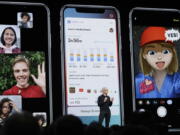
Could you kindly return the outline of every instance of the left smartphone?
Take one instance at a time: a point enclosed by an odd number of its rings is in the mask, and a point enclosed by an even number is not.
[[[6,112],[2,109],[8,109],[7,112],[9,114],[20,111],[27,111],[32,112],[34,116],[38,118],[41,122],[40,126],[45,126],[52,121],[52,109],[51,68],[51,53],[50,32],[50,13],[48,8],[44,4],[36,3],[0,2],[0,17],[1,15],[0,24],[0,85],[0,110],[1,114]],[[4,12],[7,10],[8,8],[8,12]]]

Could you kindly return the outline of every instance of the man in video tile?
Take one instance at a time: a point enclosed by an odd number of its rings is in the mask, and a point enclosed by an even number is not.
[[[29,60],[22,55],[18,55],[14,60],[12,65],[13,73],[17,83],[16,85],[9,89],[4,91],[3,94],[4,95],[21,95],[23,99],[24,98],[41,98],[46,97],[46,91],[45,74],[45,70],[44,63],[43,61],[42,66],[40,65],[38,65],[38,75],[37,79],[34,75],[30,74],[30,68],[30,64]],[[29,82],[30,75],[31,75],[32,78],[37,85],[30,85]]]

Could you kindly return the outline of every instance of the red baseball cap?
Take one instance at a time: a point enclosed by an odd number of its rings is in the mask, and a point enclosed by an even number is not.
[[[141,46],[143,46],[149,43],[162,41],[167,42],[171,42],[169,43],[174,44],[170,41],[166,41],[165,32],[167,29],[165,27],[161,27],[149,26],[151,27],[147,27],[143,32],[141,36],[140,45]]]

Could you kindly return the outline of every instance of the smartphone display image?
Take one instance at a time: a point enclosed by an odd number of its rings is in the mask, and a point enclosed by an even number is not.
[[[101,124],[105,116],[104,114],[107,113],[106,120],[106,126],[117,124],[122,124],[123,116],[123,106],[122,95],[121,70],[120,47],[121,45],[119,35],[120,34],[119,27],[119,15],[115,8],[111,7],[98,6],[76,5],[65,5],[61,12],[61,22],[62,56],[62,62],[64,72],[63,77],[64,82],[63,83],[64,106],[65,114],[73,114],[79,116],[84,123],[88,124],[93,121],[98,121],[98,119]],[[107,107],[103,110],[104,105]]]
[[[37,120],[40,127],[46,127],[47,125],[47,116],[46,112],[33,112],[33,115]]]
[[[16,113],[21,112],[22,108],[22,100],[21,96],[0,96],[0,124],[1,126],[4,125],[4,122],[6,119],[7,118],[13,114]]]
[[[1,55],[3,53],[19,53],[21,52],[20,35],[20,28],[16,25],[0,25],[0,35],[1,39],[0,44],[0,51]],[[8,37],[9,34],[10,36],[11,41],[7,42],[9,41],[5,39],[9,38]]]
[[[1,90],[2,95],[21,95],[23,99],[24,98],[45,98],[46,96],[46,87],[45,68],[44,62],[45,60],[45,54],[42,52],[37,51],[35,52],[29,52],[25,51],[27,52],[21,52],[21,54],[10,54],[12,55],[2,54],[0,56],[2,65],[1,67],[4,72],[0,73],[2,78],[6,78],[6,76],[9,76],[7,80],[8,81],[2,81],[1,84],[2,86],[0,92]],[[16,84],[13,87],[12,84]],[[38,59],[35,57],[39,57]],[[34,59],[30,59],[33,58],[34,56]]]
[[[180,55],[179,57],[180,45],[180,26],[179,28],[180,20],[180,15],[178,10],[174,9],[133,8],[130,14],[130,26],[131,48],[132,69],[133,85],[133,94],[134,110],[145,111],[150,111],[155,116],[157,120],[165,122],[168,124],[169,128],[179,128],[179,124],[177,122],[180,118],[180,102],[179,104],[180,96],[180,87],[179,82],[180,78],[179,67]],[[166,13],[166,16],[162,15]]]
[[[32,13],[24,12],[18,12],[17,15],[18,22],[17,25],[21,28],[33,28],[33,14]]]
[[[45,112],[47,115],[47,124],[52,120],[52,112],[49,110],[52,110],[51,99],[51,74],[50,70],[51,60],[50,48],[49,23],[49,12],[48,8],[44,5],[39,3],[24,3],[10,2],[12,3],[4,2],[0,2],[0,15],[3,16],[3,11],[8,8],[11,12],[6,13],[8,17],[0,20],[0,61],[1,65],[0,72],[0,95],[9,97],[13,96],[21,97],[22,102],[21,103],[22,106],[21,111],[38,112]],[[16,103],[16,98],[14,98],[14,102]]]

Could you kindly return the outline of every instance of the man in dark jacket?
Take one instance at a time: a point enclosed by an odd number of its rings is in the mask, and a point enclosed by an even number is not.
[[[111,107],[113,100],[113,98],[110,98],[108,95],[108,89],[104,87],[103,89],[102,87],[102,96],[101,94],[98,98],[98,106],[100,107],[99,122],[101,125],[103,121],[105,118],[105,126],[108,127],[109,127],[110,118],[111,116],[111,112],[109,108],[110,105]]]

